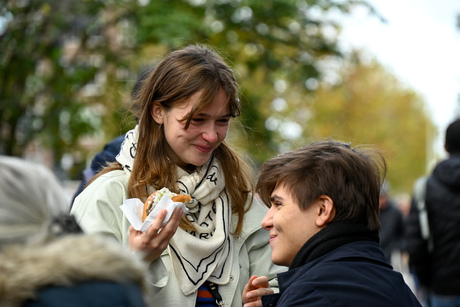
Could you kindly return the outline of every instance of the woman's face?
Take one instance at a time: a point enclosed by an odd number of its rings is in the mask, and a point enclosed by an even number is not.
[[[152,114],[155,121],[159,124],[163,124],[167,142],[169,146],[167,149],[170,160],[182,168],[186,168],[188,165],[201,166],[207,162],[216,148],[222,143],[227,134],[231,116],[227,101],[227,97],[223,89],[221,89],[210,106],[199,113],[194,115],[187,130],[185,127],[186,122],[181,120],[190,113],[192,109],[199,101],[201,92],[192,95],[188,101],[184,103],[174,107],[167,111],[159,104],[155,104]]]

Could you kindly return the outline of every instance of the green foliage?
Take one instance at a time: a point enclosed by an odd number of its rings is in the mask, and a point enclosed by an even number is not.
[[[57,163],[64,154],[71,154],[83,168],[83,161],[102,148],[105,142],[133,127],[136,121],[128,114],[126,102],[139,72],[146,67],[156,63],[169,51],[191,43],[201,43],[213,46],[223,55],[234,69],[241,87],[241,98],[244,108],[240,119],[241,127],[232,132],[231,141],[258,165],[280,152],[301,145],[320,136],[338,133],[326,127],[341,127],[341,135],[367,142],[384,142],[390,128],[396,133],[393,126],[375,126],[373,118],[366,120],[367,127],[373,127],[374,135],[356,136],[354,126],[363,121],[363,109],[350,107],[357,103],[354,97],[360,92],[368,92],[366,83],[344,90],[333,99],[314,99],[328,91],[320,89],[318,96],[312,95],[323,78],[322,63],[343,57],[336,40],[341,27],[334,16],[348,13],[353,6],[360,5],[369,7],[364,1],[300,0],[176,0],[124,0],[94,1],[52,0],[16,1],[8,0],[0,3],[0,20],[4,26],[3,33],[0,27],[0,126],[0,153],[21,156],[34,144],[50,149]],[[379,109],[380,114],[391,116],[403,109]],[[287,127],[301,127],[300,135],[287,135]],[[423,159],[423,152],[419,152],[421,156],[411,156],[414,160],[407,162],[415,164]],[[96,144],[81,146],[89,138],[100,141]],[[386,104],[389,99],[376,99],[375,104]],[[415,151],[408,146],[407,152]],[[408,138],[413,137],[411,129]]]
[[[114,52],[105,48],[104,39],[101,33],[106,30],[111,22],[101,23],[101,16],[107,8],[103,1],[77,1],[59,0],[47,1],[35,0],[33,1],[8,1],[0,3],[0,9],[4,30],[0,35],[0,62],[2,66],[0,73],[0,131],[0,153],[21,156],[32,143],[37,142],[53,151],[56,161],[67,151],[71,150],[82,135],[87,135],[99,127],[94,125],[95,120],[81,115],[92,102],[81,94],[90,86],[102,65],[93,64],[91,59],[108,57]]]
[[[334,86],[322,85],[314,95],[312,107],[314,111],[314,115],[309,122],[310,127],[315,127],[307,132],[309,138],[316,140],[330,137],[347,142],[351,142],[353,146],[360,145],[370,146],[379,149],[384,155],[388,164],[388,179],[396,192],[403,192],[410,193],[415,179],[426,173],[426,152],[427,144],[431,144],[433,133],[435,129],[425,109],[423,100],[412,90],[402,86],[400,82],[377,62],[363,63],[357,57],[342,68],[341,73],[342,82]]]
[[[355,4],[366,5],[360,1],[344,1],[339,4],[333,1],[296,1],[278,0],[264,1],[254,0],[236,1],[151,1],[130,17],[133,24],[142,25],[136,28],[137,43],[143,48],[142,56],[134,58],[132,63],[137,62],[138,67],[151,64],[160,59],[167,50],[175,49],[190,43],[204,43],[216,47],[219,51],[235,69],[242,92],[242,100],[245,107],[241,119],[246,131],[241,131],[241,137],[247,136],[248,141],[239,140],[246,152],[259,164],[278,152],[278,146],[272,141],[272,132],[265,130],[265,122],[269,115],[271,101],[278,95],[273,85],[278,79],[283,79],[299,88],[300,93],[307,93],[304,83],[309,78],[321,79],[321,74],[317,61],[325,56],[340,56],[340,51],[336,43],[336,36],[340,28],[338,23],[327,15],[331,11],[344,14]],[[163,50],[152,46],[163,45]]]

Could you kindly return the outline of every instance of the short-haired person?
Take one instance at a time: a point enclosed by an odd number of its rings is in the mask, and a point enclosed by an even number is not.
[[[409,255],[409,265],[413,269],[419,283],[422,299],[431,307],[460,307],[460,301],[460,167],[460,117],[449,123],[445,133],[445,140],[444,147],[449,156],[437,164],[429,176],[420,179],[424,183],[419,190],[425,192],[419,197],[423,198],[426,209],[427,220],[430,235],[428,237],[422,236],[421,223],[423,226],[423,212],[419,211],[417,203],[418,195],[416,187],[411,202],[411,209],[406,222],[405,249]],[[422,213],[422,220],[419,218]]]
[[[123,248],[118,242],[101,236],[84,234],[75,220],[68,214],[69,205],[63,189],[51,171],[44,166],[13,157],[0,156],[0,307],[21,307],[59,306],[76,307],[80,306],[95,307],[121,306],[130,307],[146,307],[146,265]]]
[[[262,165],[256,189],[261,198],[270,208],[261,225],[270,232],[271,258],[274,263],[289,267],[289,271],[278,274],[279,294],[269,294],[266,285],[266,278],[253,276],[245,288],[244,294],[254,301],[244,306],[416,306],[421,306],[404,281],[402,275],[392,269],[379,245],[379,191],[386,169],[385,159],[377,152],[371,149],[352,147],[348,144],[332,140],[327,140],[314,143],[271,159]]]

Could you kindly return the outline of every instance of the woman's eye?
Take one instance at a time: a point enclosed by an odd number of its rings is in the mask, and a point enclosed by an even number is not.
[[[218,120],[218,123],[221,124],[228,124],[230,120],[230,119],[225,118],[227,119],[222,119]]]
[[[196,123],[200,123],[204,121],[204,119],[202,118],[192,118],[192,122]]]

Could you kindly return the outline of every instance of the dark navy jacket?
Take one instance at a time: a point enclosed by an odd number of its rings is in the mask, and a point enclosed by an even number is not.
[[[385,259],[384,255],[378,243],[367,241],[356,241],[338,247],[318,258],[301,266],[283,273],[278,274],[278,280],[280,293],[262,297],[263,306],[307,306],[311,307],[318,306],[370,306],[374,307],[403,306],[421,306],[410,289],[405,283],[401,274],[393,270],[389,263]]]
[[[22,305],[25,307],[110,307],[144,307],[146,306],[142,298],[142,293],[138,285],[124,283],[126,284],[105,281],[86,282],[75,286],[66,287],[62,286],[59,287],[55,286],[45,288],[38,292],[36,300],[29,300]]]
[[[438,295],[460,295],[460,170],[460,155],[451,155],[448,159],[441,161],[434,169],[432,174],[427,180],[425,202],[427,210],[430,229],[433,237],[434,249],[432,254],[428,253],[426,246],[426,241],[422,239],[420,232],[419,213],[414,199],[412,199],[411,210],[406,223],[405,250],[410,254],[410,264],[414,269],[421,284],[429,288]]]

